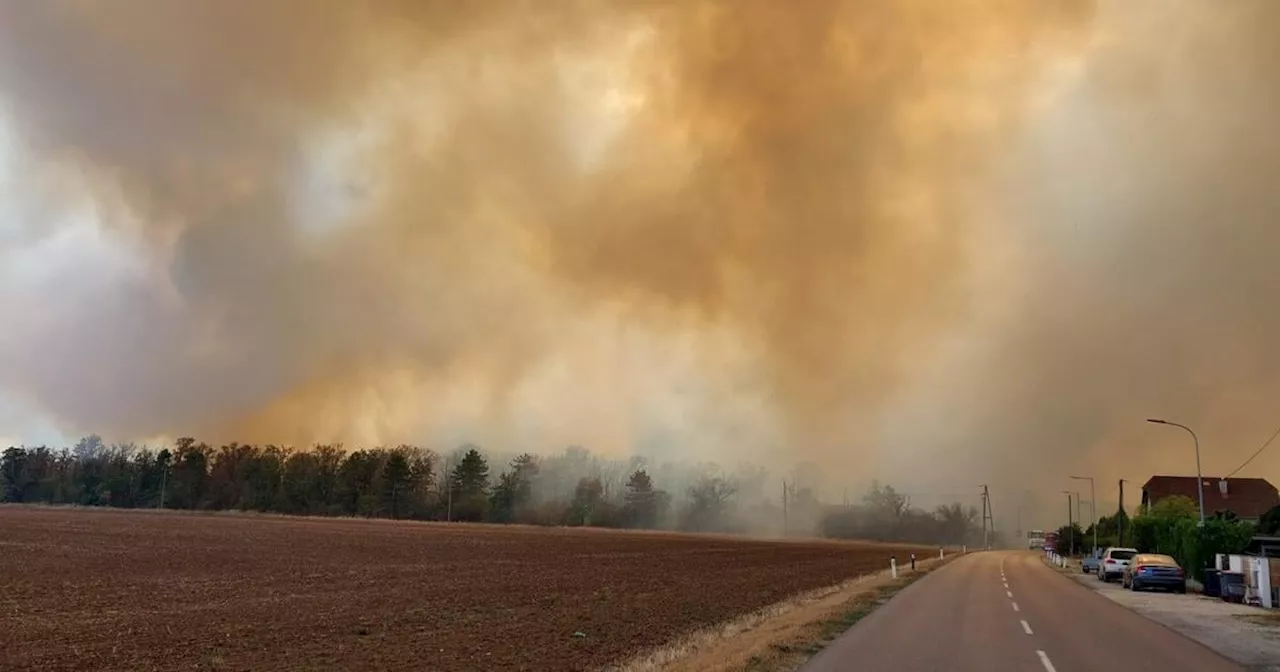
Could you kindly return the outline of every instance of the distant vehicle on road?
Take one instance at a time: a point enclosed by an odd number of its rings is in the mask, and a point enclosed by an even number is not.
[[[1041,530],[1030,530],[1027,534],[1028,549],[1033,550],[1041,550],[1045,548],[1045,533]]]
[[[1058,536],[1056,532],[1049,532],[1045,534],[1043,544],[1043,550],[1056,553],[1057,549]]]
[[[1122,576],[1122,586],[1135,591],[1147,588],[1161,588],[1186,594],[1186,580],[1184,572],[1173,557],[1156,554],[1139,554],[1132,557]]]
[[[1086,555],[1082,560],[1082,572],[1086,574],[1096,574],[1101,566],[1101,558],[1096,550]]]
[[[1130,564],[1130,560],[1139,553],[1135,548],[1109,547],[1103,553],[1101,557],[1101,563],[1097,571],[1098,578],[1106,583],[1123,577],[1125,568]]]

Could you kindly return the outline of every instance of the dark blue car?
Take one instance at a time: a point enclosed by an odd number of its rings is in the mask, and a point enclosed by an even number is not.
[[[1131,559],[1122,576],[1122,586],[1135,591],[1151,588],[1159,588],[1181,593],[1186,593],[1186,579],[1184,571],[1171,556],[1157,554],[1138,554]]]

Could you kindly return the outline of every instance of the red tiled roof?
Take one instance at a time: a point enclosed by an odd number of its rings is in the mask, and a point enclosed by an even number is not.
[[[1220,489],[1221,478],[1205,476],[1204,483],[1205,514],[1211,516],[1214,512],[1224,510],[1230,511],[1242,518],[1256,518],[1280,503],[1280,492],[1264,478],[1227,478],[1227,492],[1225,496]],[[1153,476],[1143,486],[1143,502],[1152,505],[1166,497],[1178,495],[1187,497],[1194,502],[1198,502],[1197,477],[1163,476]]]

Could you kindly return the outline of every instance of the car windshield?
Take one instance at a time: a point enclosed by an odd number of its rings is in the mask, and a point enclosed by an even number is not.
[[[1117,560],[1128,560],[1132,558],[1136,555],[1136,552],[1127,550],[1114,550],[1110,552],[1110,558]]]

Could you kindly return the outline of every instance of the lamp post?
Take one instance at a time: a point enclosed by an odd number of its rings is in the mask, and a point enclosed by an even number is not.
[[[1184,425],[1160,419],[1148,419],[1147,422],[1152,423],[1172,426],[1180,428],[1191,434],[1194,440],[1197,471],[1197,485],[1199,501],[1200,526],[1203,527],[1205,520],[1203,481],[1200,463],[1200,457],[1198,445],[1198,438],[1194,431]]]
[[[1075,476],[1069,477],[1074,480],[1086,480],[1090,482],[1091,500],[1091,514],[1093,531],[1094,553],[1096,554],[1098,547],[1098,531],[1096,511],[1096,492],[1093,477]]]
[[[1074,554],[1074,527],[1072,523],[1072,491],[1064,490],[1061,492],[1067,495],[1068,505],[1068,522],[1069,538],[1068,557],[1073,556]]]

